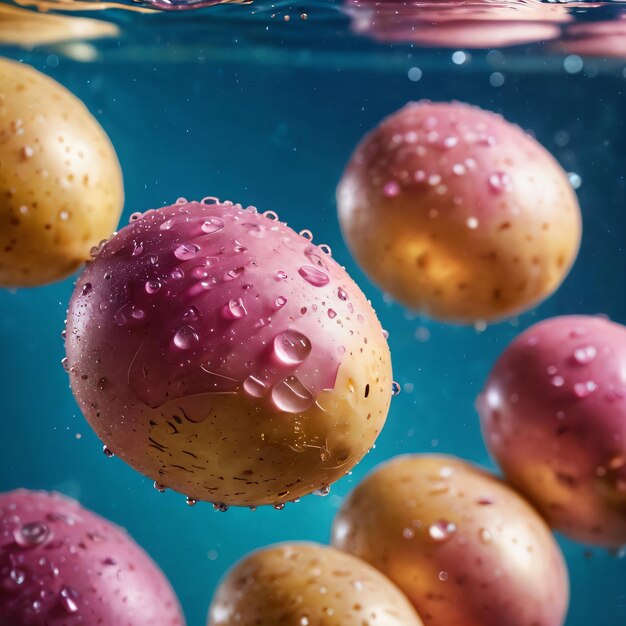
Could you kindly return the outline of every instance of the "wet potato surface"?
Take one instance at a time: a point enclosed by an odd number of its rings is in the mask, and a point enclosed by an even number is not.
[[[37,286],[65,278],[88,259],[91,247],[110,235],[117,225],[123,206],[123,188],[121,170],[114,150],[106,134],[81,101],[59,84],[29,66],[0,58],[0,287]]]
[[[560,626],[564,623],[568,602],[568,577],[562,555],[546,524],[526,502],[504,483],[479,469],[453,457],[429,455],[400,456],[374,470],[350,495],[341,508],[333,525],[333,545],[368,562],[390,578],[410,599],[427,626]]]
[[[310,543],[296,543],[279,545],[258,551],[246,557],[229,572],[217,590],[210,610],[208,626],[346,626],[350,625],[387,626],[422,626],[422,623],[406,598],[393,584],[373,568],[360,560],[331,548]]]
[[[527,310],[550,295],[558,287],[576,258],[581,235],[581,217],[577,201],[565,173],[555,159],[527,133],[495,114],[461,103],[410,103],[386,119],[361,141],[351,158],[336,191],[340,222],[347,243],[359,264],[375,283],[405,306],[439,320],[463,323],[501,319]]]
[[[69,310],[66,345],[71,387],[88,421],[109,449],[162,486],[174,489],[195,500],[205,500],[221,505],[282,504],[327,486],[348,472],[372,446],[385,420],[390,403],[392,384],[389,350],[379,321],[359,288],[329,254],[273,218],[230,204],[185,203],[146,213],[107,242],[79,279]]]
[[[22,489],[0,494],[0,622],[4,626],[183,626],[185,622],[175,594],[159,568],[126,532],[103,518],[83,508],[75,501],[55,493]]]
[[[530,499],[554,527],[575,539],[588,543],[616,547],[626,544],[626,328],[601,317],[583,316],[563,316],[543,321],[524,332],[504,351],[491,372],[477,403],[486,443],[509,481]]]

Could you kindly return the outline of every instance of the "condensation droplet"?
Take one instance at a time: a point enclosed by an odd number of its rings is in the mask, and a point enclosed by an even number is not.
[[[63,586],[59,593],[59,599],[62,606],[67,613],[73,614],[78,612],[78,606],[79,594],[76,590],[71,587],[67,586]]]
[[[216,233],[220,231],[224,228],[225,224],[223,219],[217,216],[213,216],[204,221],[201,227],[202,232],[206,234],[212,234]]]
[[[312,348],[311,343],[305,335],[295,330],[287,330],[276,336],[274,340],[274,352],[280,361],[286,364],[293,365],[301,363],[307,358],[310,353]]]
[[[145,291],[149,294],[153,294],[157,292],[161,287],[161,282],[157,279],[153,279],[155,280],[150,280],[146,281],[145,286]]]
[[[579,382],[575,383],[574,388],[574,393],[578,398],[582,399],[587,397],[596,391],[597,387],[596,383],[592,381],[588,381],[584,382]]]
[[[200,247],[198,245],[189,243],[185,243],[180,245],[175,249],[174,254],[176,258],[183,261],[191,259],[197,256],[198,252],[200,251]]]
[[[173,339],[174,345],[181,350],[187,350],[192,348],[199,339],[198,335],[194,329],[188,325],[184,325],[177,330]]]
[[[582,365],[590,363],[596,357],[597,353],[596,348],[590,345],[583,347],[577,348],[574,352],[574,359],[577,363]]]
[[[243,388],[246,393],[251,396],[257,398],[263,397],[267,392],[267,387],[263,381],[256,377],[251,375],[244,380],[243,384]]]
[[[241,319],[247,315],[247,310],[241,298],[232,298],[227,304],[224,309],[224,313],[226,318],[233,319]]]
[[[274,403],[278,409],[290,413],[296,413],[307,410],[313,404],[314,400],[313,396],[297,377],[293,376],[289,376],[275,385],[272,390],[271,396]]]
[[[33,548],[44,543],[51,536],[50,528],[44,522],[33,522],[24,525],[17,531],[15,533],[14,537],[17,544],[23,548]]]
[[[316,287],[321,287],[329,283],[329,278],[327,274],[316,268],[312,266],[305,265],[299,268],[298,273],[310,284]]]
[[[438,521],[430,525],[428,531],[430,537],[437,542],[444,542],[451,538],[451,536],[455,533],[457,529],[454,523],[444,520],[438,520]]]

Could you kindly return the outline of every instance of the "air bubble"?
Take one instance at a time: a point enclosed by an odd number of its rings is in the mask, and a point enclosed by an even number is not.
[[[400,384],[395,381],[393,381],[392,384],[392,396],[396,396],[401,393],[401,388]]]

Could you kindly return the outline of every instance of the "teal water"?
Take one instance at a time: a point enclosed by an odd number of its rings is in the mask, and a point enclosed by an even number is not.
[[[190,626],[203,625],[213,589],[225,570],[250,549],[293,538],[328,542],[331,521],[345,494],[375,465],[398,453],[428,451],[455,454],[493,468],[480,436],[474,401],[496,357],[519,331],[541,319],[563,313],[603,313],[626,324],[624,276],[626,138],[623,61],[592,59],[579,73],[567,74],[561,56],[537,56],[526,48],[494,53],[474,51],[469,62],[456,66],[449,51],[356,42],[332,35],[332,47],[316,41],[314,14],[302,49],[298,49],[298,30],[263,41],[264,18],[258,17],[251,35],[244,24],[229,16],[252,10],[248,7],[220,7],[233,30],[212,41],[191,18],[178,19],[193,27],[186,38],[160,14],[156,31],[142,16],[116,16],[130,32],[122,41],[95,45],[100,57],[91,62],[76,61],[54,46],[26,51],[11,46],[0,50],[7,56],[28,62],[65,85],[86,103],[108,133],[118,153],[125,176],[126,200],[123,224],[131,213],[170,204],[180,196],[199,199],[209,194],[276,212],[295,229],[312,229],[316,241],[327,243],[368,295],[390,335],[395,377],[403,391],[394,399],[386,427],[376,445],[352,474],[334,485],[326,498],[311,496],[278,512],[271,509],[216,512],[206,503],[189,508],[180,494],[155,492],[151,483],[116,458],[108,459],[76,406],[60,363],[64,351],[60,335],[73,280],[33,290],[0,291],[0,392],[3,431],[0,435],[0,491],[22,487],[54,489],[78,498],[87,507],[124,526],[161,566],[180,597]],[[559,291],[543,305],[522,317],[483,330],[446,326],[413,316],[384,296],[361,274],[342,241],[337,224],[334,190],[347,159],[364,132],[407,101],[422,98],[467,101],[495,111],[529,129],[582,183],[578,191],[584,218],[584,240],[577,264]],[[567,626],[620,626],[626,623],[626,558],[561,539],[570,569],[572,600]],[[422,72],[419,82],[409,79],[409,71],[417,66]],[[493,71],[501,72],[505,83],[493,87]],[[270,28],[280,28],[277,21],[267,17]],[[214,33],[219,26],[212,22],[206,33]],[[214,42],[230,40],[222,49]]]

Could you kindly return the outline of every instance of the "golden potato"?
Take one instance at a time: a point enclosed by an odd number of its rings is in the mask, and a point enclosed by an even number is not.
[[[440,320],[463,323],[501,319],[527,310],[555,292],[576,259],[581,235],[581,215],[575,194],[561,166],[534,138],[495,114],[460,103],[411,103],[385,120],[361,142],[353,154],[338,187],[337,196],[340,223],[347,242],[357,261],[374,282],[405,306]]]
[[[331,548],[314,544],[295,543],[276,546],[252,553],[230,571],[216,592],[209,614],[208,626],[422,626],[421,621],[404,595],[387,579],[363,561]]]
[[[5,59],[0,59],[0,287],[36,286],[62,279],[70,274],[88,258],[91,247],[110,235],[117,225],[123,205],[123,187],[121,171],[114,149],[105,133],[83,104],[62,86],[29,66]]]
[[[368,562],[390,578],[407,595],[422,618],[430,626],[561,626],[564,622],[568,601],[568,578],[562,555],[546,524],[525,501],[501,481],[466,463],[451,457],[428,455],[414,455],[397,458],[377,469],[358,486],[343,505],[333,526],[333,545]]]

